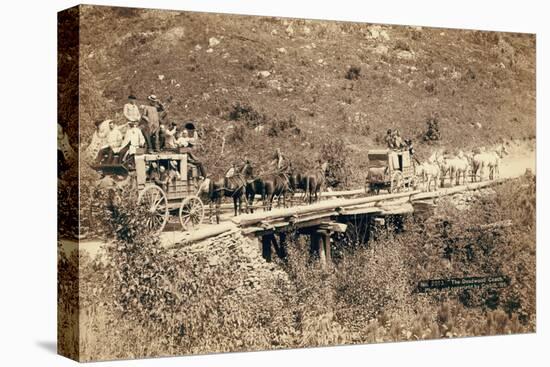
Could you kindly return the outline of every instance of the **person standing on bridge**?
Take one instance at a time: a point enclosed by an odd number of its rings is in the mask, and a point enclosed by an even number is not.
[[[289,163],[285,156],[281,152],[280,148],[277,148],[270,166],[274,166],[279,173],[285,173],[287,172],[289,167]]]
[[[388,129],[387,132],[386,136],[384,137],[384,141],[389,149],[393,149],[393,134],[392,129]]]

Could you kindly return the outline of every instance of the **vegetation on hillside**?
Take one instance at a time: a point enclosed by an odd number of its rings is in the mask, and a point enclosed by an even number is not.
[[[80,257],[79,282],[81,332],[80,349],[82,359],[86,360],[237,351],[312,346],[531,332],[535,331],[535,178],[526,176],[496,188],[496,193],[488,198],[481,197],[466,210],[460,212],[443,202],[431,220],[413,217],[406,221],[403,233],[395,234],[391,229],[378,233],[376,240],[339,249],[341,242],[335,242],[337,254],[333,267],[322,269],[317,261],[311,261],[304,238],[290,236],[287,261],[277,264],[288,274],[285,281],[262,282],[261,286],[243,294],[242,287],[253,274],[236,260],[228,266],[212,263],[207,256],[167,250],[157,245],[155,237],[144,233],[134,204],[129,201],[106,209],[110,214],[110,232],[117,240],[106,247],[104,256],[92,259],[83,252]],[[511,278],[510,286],[503,288],[486,287],[418,292],[417,285],[420,280],[452,277],[493,275],[507,275]],[[76,256],[61,253],[59,259],[60,273],[69,272],[76,264]],[[58,289],[61,308],[74,299],[74,289],[68,286]],[[513,225],[481,230],[480,226],[511,219]],[[442,221],[450,223],[447,242],[441,235]],[[69,333],[60,339],[60,345],[72,345]],[[60,324],[67,323],[68,314],[61,314]]]
[[[128,94],[134,92],[142,102],[152,92],[168,104],[169,119],[177,121],[196,120],[204,143],[199,153],[211,173],[220,174],[234,161],[247,157],[263,170],[275,146],[279,147],[299,165],[311,169],[310,161],[319,158],[321,144],[341,137],[353,157],[352,169],[364,168],[365,150],[382,145],[381,139],[387,128],[399,128],[403,136],[413,138],[421,155],[432,148],[419,141],[427,119],[435,115],[440,122],[443,146],[452,149],[489,145],[504,139],[533,138],[535,133],[535,39],[533,35],[505,33],[305,20],[81,6],[81,87],[80,122],[82,143],[87,144],[95,120],[111,118],[123,124],[122,108]],[[63,125],[72,122],[61,115]]]

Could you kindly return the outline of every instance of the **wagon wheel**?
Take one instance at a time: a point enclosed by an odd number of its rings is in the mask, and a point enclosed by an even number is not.
[[[204,216],[204,206],[200,198],[194,195],[185,198],[182,202],[180,207],[179,214],[180,222],[183,229],[186,229],[188,225],[195,227],[202,223]]]
[[[149,229],[158,234],[163,230],[168,220],[169,213],[166,195],[162,189],[157,186],[148,186],[140,192],[138,199],[138,204],[144,204],[148,209],[147,214],[146,224]]]
[[[390,184],[390,187],[388,191],[390,193],[395,193],[401,191],[403,188],[404,183],[403,180],[402,172],[398,171],[397,170],[392,176]]]

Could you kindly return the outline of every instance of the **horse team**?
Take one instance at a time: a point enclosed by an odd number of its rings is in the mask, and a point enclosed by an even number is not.
[[[297,199],[302,202],[311,203],[318,200],[326,182],[327,163],[322,164],[319,168],[312,172],[302,173],[296,172],[292,168],[287,171],[279,171],[256,175],[251,164],[247,161],[242,168],[234,173],[229,177],[204,179],[199,186],[198,194],[208,196],[210,205],[210,214],[215,205],[216,220],[219,224],[219,208],[224,197],[232,198],[235,216],[244,212],[253,212],[256,197],[261,201],[263,209],[267,211],[272,209],[274,200],[280,206],[294,205],[295,194],[300,194]]]
[[[416,172],[424,184],[425,191],[432,191],[432,183],[433,185],[433,190],[437,190],[438,184],[444,188],[446,178],[448,178],[451,186],[456,185],[465,184],[467,176],[470,176],[472,182],[482,181],[487,169],[489,179],[492,180],[498,178],[502,156],[509,153],[503,145],[493,150],[487,151],[481,149],[470,154],[466,154],[461,151],[455,156],[448,156],[436,153],[433,153],[427,161],[417,166]]]
[[[256,176],[250,162],[246,162],[243,167],[231,176],[215,179],[206,177],[199,186],[198,194],[207,196],[210,200],[210,213],[214,212],[212,208],[215,204],[216,222],[219,223],[219,211],[223,197],[232,198],[235,216],[245,212],[253,212],[254,201],[257,197],[262,203],[263,210],[271,210],[276,199],[278,206],[294,205],[298,193],[298,200],[309,204],[318,201],[326,183],[327,163],[323,163],[318,169],[304,174],[296,172],[291,168],[286,172],[280,171],[263,174]],[[498,178],[501,159],[507,152],[503,145],[494,150],[487,151],[481,150],[467,154],[461,151],[455,156],[450,156],[437,153],[433,153],[426,162],[419,164],[416,168],[416,175],[423,181],[425,191],[437,190],[438,186],[444,187],[447,177],[451,185],[465,184],[467,176],[471,176],[471,182],[481,181],[486,171],[490,180]]]

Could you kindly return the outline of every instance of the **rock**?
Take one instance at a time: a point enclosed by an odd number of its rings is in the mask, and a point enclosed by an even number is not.
[[[475,123],[477,124],[475,124],[478,129],[481,129],[482,128],[482,124],[478,122]]]
[[[279,53],[283,53],[283,54],[287,53],[287,50],[283,47],[279,48],[277,48],[277,50]]]
[[[388,34],[385,30],[381,30],[383,31],[380,31],[380,37],[381,37],[385,40],[387,41],[391,39],[390,38]]]
[[[415,58],[414,54],[413,53],[409,51],[402,50],[398,52],[397,51],[396,57],[400,59],[407,60],[411,60]]]
[[[211,53],[214,51],[212,50],[214,49],[210,48],[206,50],[206,53]]]
[[[375,48],[374,47],[373,52],[380,55],[387,55],[388,51],[389,51],[388,47],[382,44],[381,44]]]
[[[281,90],[281,84],[278,80],[274,79],[272,80],[270,80],[266,83],[268,87],[273,88],[271,89]]]
[[[265,70],[263,71],[261,71],[257,73],[258,78],[259,77],[266,78],[270,76],[272,74],[269,71]]]
[[[304,31],[302,32],[306,35],[309,35],[311,33],[311,29],[309,27],[305,26],[304,26],[302,31]]]
[[[196,44],[198,45],[195,45],[194,49],[197,51],[199,51],[203,48],[202,47],[200,44]]]
[[[175,44],[183,38],[185,34],[184,28],[182,27],[174,27],[164,33],[160,38],[163,41]]]
[[[162,75],[158,75],[158,79],[162,81],[163,79],[164,81],[165,76],[161,74]]]
[[[274,28],[271,32],[271,35],[277,35],[278,33],[279,32],[275,29]]]
[[[369,29],[369,38],[375,39],[379,38],[380,34],[379,30],[376,28],[373,28]]]
[[[264,125],[259,125],[255,127],[254,130],[257,133],[259,133],[263,131],[264,129]]]
[[[210,47],[214,47],[218,45],[219,43],[220,45],[220,40],[214,37],[211,37],[209,40],[209,45]]]
[[[294,30],[292,26],[292,24],[290,24],[286,29],[285,31],[289,37],[293,36],[294,34]]]

